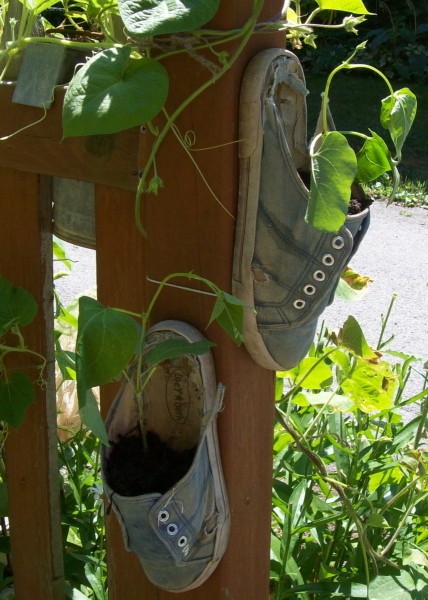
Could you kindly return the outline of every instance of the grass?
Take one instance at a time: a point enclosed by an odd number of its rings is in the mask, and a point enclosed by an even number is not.
[[[381,79],[366,74],[354,75],[349,73],[340,75],[333,83],[330,96],[330,107],[337,129],[359,131],[364,133],[371,129],[382,135],[385,133],[379,122],[380,101],[389,94],[385,84]],[[403,158],[400,169],[403,179],[401,189],[397,199],[409,206],[422,205],[427,206],[428,156],[428,144],[426,132],[428,131],[428,86],[424,83],[413,82],[408,86],[417,97],[418,101],[418,110],[415,121],[403,148]],[[308,109],[308,128],[310,135],[314,131],[320,108],[320,95],[323,90],[327,76],[308,73],[307,78],[307,86],[310,92],[307,99]],[[392,81],[394,89],[399,89],[408,85],[400,82]],[[387,187],[389,181],[383,180],[377,190],[383,186]],[[387,191],[380,191],[381,194],[387,195]]]
[[[396,194],[394,201],[407,207],[412,207],[417,206],[428,207],[428,181],[414,180],[409,177],[405,177],[401,180],[399,190]],[[390,177],[386,175],[370,185],[367,190],[370,196],[375,200],[380,200],[388,198],[392,190],[391,181]]]

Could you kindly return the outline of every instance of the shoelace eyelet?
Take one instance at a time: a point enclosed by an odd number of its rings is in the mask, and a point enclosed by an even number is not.
[[[311,296],[315,294],[316,292],[316,288],[315,286],[311,284],[308,284],[304,286],[303,290],[306,295]]]
[[[313,274],[313,277],[315,280],[320,282],[325,280],[326,275],[325,275],[324,271],[320,270],[316,270]]]
[[[167,527],[166,530],[169,536],[174,536],[177,534],[178,530],[178,526],[174,523],[170,523]]]
[[[334,257],[330,254],[325,254],[322,258],[322,263],[326,266],[332,266],[335,262],[335,261]]]
[[[306,304],[306,303],[304,300],[300,299],[296,299],[293,303],[294,308],[298,309],[296,310],[301,310],[305,308]]]
[[[331,243],[333,248],[339,250],[343,248],[345,244],[345,241],[343,237],[341,236],[335,236],[332,240],[332,242]]]
[[[164,523],[164,522],[168,521],[169,517],[169,512],[166,510],[161,510],[158,515],[158,519],[159,521]]]

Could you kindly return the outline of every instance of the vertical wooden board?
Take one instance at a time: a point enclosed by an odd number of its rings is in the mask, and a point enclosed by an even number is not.
[[[39,307],[35,321],[23,330],[27,347],[47,357],[46,388],[35,385],[36,401],[28,409],[24,422],[17,431],[10,430],[6,448],[6,461],[9,497],[9,514],[11,531],[12,555],[17,600],[36,598],[47,600],[58,600],[63,597],[63,575],[59,496],[59,479],[56,440],[56,415],[53,344],[51,204],[47,182],[36,175],[0,168],[0,273],[17,286],[23,287],[33,294]],[[34,359],[23,356],[26,366],[34,365]],[[23,363],[14,358],[9,367],[18,366]],[[28,372],[36,378],[37,372],[32,368]]]
[[[97,184],[95,191],[96,204],[97,270],[97,296],[99,301],[111,307],[119,307],[138,312],[142,312],[146,304],[146,287],[144,267],[145,242],[136,230],[134,218],[134,209],[135,193]],[[137,557],[124,549],[122,534],[112,510],[106,517],[107,537],[108,571],[109,600],[156,600],[158,591],[145,577]],[[102,412],[105,417],[118,389],[118,384],[103,385],[100,391]]]
[[[269,593],[269,562],[273,413],[273,374],[261,368],[251,360],[244,348],[237,348],[216,324],[206,329],[213,303],[210,297],[171,288],[163,290],[154,312],[153,322],[168,318],[184,320],[196,326],[217,344],[214,355],[218,380],[226,385],[225,407],[218,420],[222,459],[228,491],[232,518],[231,538],[224,558],[208,581],[196,589],[180,595],[183,600],[267,600]],[[133,198],[110,188],[97,185],[97,263],[100,300],[110,305],[141,309],[156,289],[155,284],[146,281],[146,276],[158,280],[171,273],[192,271],[209,279],[230,292],[235,221],[214,199],[181,145],[170,131],[157,157],[157,170],[166,185],[157,196],[143,197],[143,223],[148,233],[147,241],[138,240],[133,219]],[[192,153],[206,179],[232,215],[236,214],[238,190],[238,166],[236,142],[238,138],[238,100],[242,73],[250,57],[263,48],[281,44],[281,35],[253,38],[231,72],[209,89],[184,112],[176,124],[183,136],[189,131],[194,133],[196,148],[213,148],[206,151]],[[146,580],[134,556],[125,553],[118,526],[110,518],[110,568],[115,573],[110,578],[110,600],[172,600],[177,595],[153,588]],[[170,114],[209,74],[201,64],[190,58],[174,58],[168,66],[172,77],[168,107]],[[223,4],[215,26],[240,26],[251,9],[252,1],[237,0]],[[264,14],[265,19],[276,15],[282,7],[282,2],[271,1]],[[142,139],[142,167],[152,144],[149,132]],[[117,387],[104,391],[104,410],[111,401]],[[179,284],[201,287],[192,282],[180,279]]]

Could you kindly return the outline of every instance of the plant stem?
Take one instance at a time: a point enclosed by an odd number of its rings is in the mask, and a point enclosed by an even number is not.
[[[383,339],[388,322],[391,314],[394,303],[397,298],[397,294],[393,294],[385,316],[381,318],[381,322],[382,324],[379,338],[376,347],[377,351],[381,349]]]
[[[135,209],[135,218],[137,229],[144,238],[147,235],[141,221],[141,205],[142,195],[146,192],[147,186],[147,179],[160,146],[174,123],[184,110],[201,94],[212,85],[218,81],[226,72],[230,70],[239,57],[254,31],[254,28],[264,4],[264,0],[256,0],[253,14],[242,29],[242,39],[237,48],[224,66],[208,80],[188,96],[172,114],[159,134],[153,143],[150,155],[141,175],[136,194]]]
[[[428,395],[424,400],[422,404],[421,413],[421,418],[415,438],[414,445],[415,450],[419,448],[420,441],[423,434],[426,430],[426,426],[428,415]],[[424,388],[426,387],[428,380],[428,371],[425,371]]]

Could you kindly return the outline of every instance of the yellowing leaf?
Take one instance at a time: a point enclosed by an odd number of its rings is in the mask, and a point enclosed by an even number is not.
[[[344,281],[354,290],[362,290],[368,287],[368,284],[374,281],[370,277],[362,275],[358,273],[351,268],[347,267],[343,272],[341,276]]]

